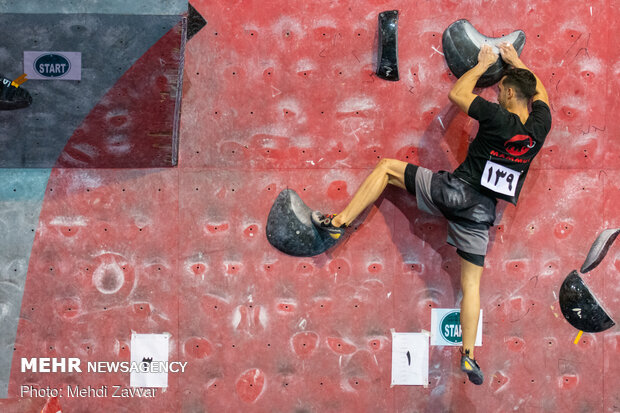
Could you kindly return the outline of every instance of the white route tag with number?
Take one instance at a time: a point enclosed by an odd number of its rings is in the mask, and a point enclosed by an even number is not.
[[[486,163],[484,171],[481,178],[481,185],[497,193],[510,196],[514,196],[521,173],[488,160]]]

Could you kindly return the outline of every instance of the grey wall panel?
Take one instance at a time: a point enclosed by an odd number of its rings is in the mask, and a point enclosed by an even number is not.
[[[66,14],[85,13],[108,14],[128,14],[151,15],[178,15],[187,11],[188,4],[187,0],[140,0],[134,1],[116,0],[28,0],[0,0],[0,12],[5,13],[40,13],[51,14],[62,13]]]
[[[50,169],[0,169],[0,398],[7,398],[7,393],[13,352],[29,260],[41,210],[43,198],[50,173]]]

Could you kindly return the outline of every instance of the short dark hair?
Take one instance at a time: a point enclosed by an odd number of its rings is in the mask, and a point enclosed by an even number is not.
[[[518,99],[527,100],[531,99],[536,93],[536,85],[537,83],[536,78],[533,73],[526,69],[516,68],[510,68],[504,72],[504,76],[502,85],[506,88],[510,87],[514,89]]]

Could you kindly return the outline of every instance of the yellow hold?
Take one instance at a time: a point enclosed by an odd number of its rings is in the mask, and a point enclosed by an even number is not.
[[[580,330],[574,341],[574,344],[578,344],[578,343],[582,336],[583,332],[583,331]]]
[[[11,85],[17,88],[22,84],[28,80],[26,74],[23,74],[11,82]]]

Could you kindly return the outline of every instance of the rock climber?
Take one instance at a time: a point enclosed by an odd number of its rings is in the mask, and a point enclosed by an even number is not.
[[[478,55],[478,63],[456,81],[449,94],[450,101],[479,123],[479,131],[469,146],[466,158],[452,173],[445,171],[435,172],[420,166],[393,159],[382,159],[362,184],[344,210],[336,214],[324,214],[318,211],[312,213],[313,224],[337,240],[362,211],[376,201],[388,184],[403,188],[416,197],[419,210],[435,215],[442,215],[448,219],[447,243],[456,247],[461,263],[461,286],[463,294],[460,314],[462,330],[461,369],[475,385],[483,384],[484,376],[474,356],[474,348],[480,310],[480,285],[489,237],[489,228],[494,224],[497,199],[516,204],[532,160],[539,152],[551,127],[551,117],[547,92],[541,81],[524,64],[511,44],[505,43],[498,46],[500,58],[509,66],[498,84],[498,103],[489,102],[473,92],[477,81],[499,58],[490,45],[483,45]]]

